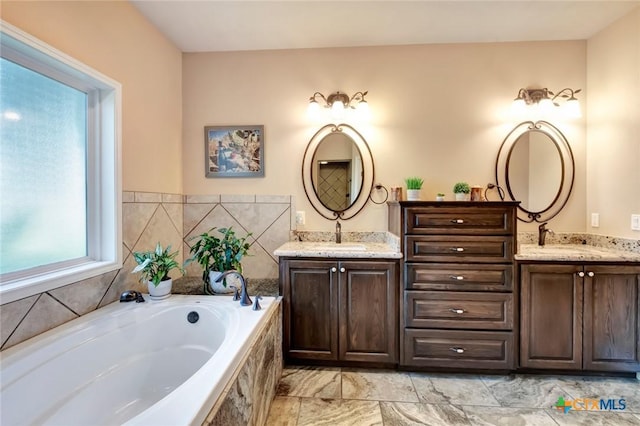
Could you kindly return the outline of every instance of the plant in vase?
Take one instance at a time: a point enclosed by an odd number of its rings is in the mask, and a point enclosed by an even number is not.
[[[456,199],[456,201],[467,201],[468,195],[469,194],[471,189],[470,188],[469,184],[465,182],[458,182],[454,185],[453,189]]]
[[[436,197],[436,201],[444,201],[445,197],[445,194],[443,193],[437,193]]]
[[[420,199],[420,191],[422,187],[423,183],[423,179],[416,177],[410,177],[405,179],[407,190],[407,200],[412,201],[416,201]]]
[[[170,253],[170,245],[163,249],[159,242],[157,244],[155,250],[146,252],[134,252],[133,256],[137,264],[131,273],[140,273],[140,281],[147,284],[150,298],[155,299],[161,299],[171,296],[172,280],[169,276],[169,272],[176,268],[183,273],[185,272],[174,258],[178,255],[178,251]]]
[[[211,294],[209,287],[216,293],[229,293],[234,290],[228,284],[227,279],[237,279],[237,277],[227,277],[220,283],[215,282],[219,275],[228,270],[235,270],[242,274],[242,266],[241,261],[243,256],[247,255],[250,245],[246,240],[252,233],[248,233],[245,237],[237,237],[231,227],[227,228],[221,228],[216,231],[223,235],[219,238],[212,232],[217,229],[214,227],[207,232],[203,233],[193,238],[198,240],[193,244],[190,250],[191,257],[185,261],[185,266],[194,261],[198,263],[203,269],[203,273],[202,277],[204,284],[204,290],[205,294]]]

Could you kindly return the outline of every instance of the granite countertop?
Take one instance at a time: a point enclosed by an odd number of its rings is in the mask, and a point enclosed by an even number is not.
[[[521,261],[577,261],[600,262],[640,262],[640,253],[618,250],[587,245],[567,244],[538,246],[534,244],[521,244],[517,253],[515,259]]]
[[[265,296],[279,296],[279,279],[260,279],[246,278],[247,290],[250,296],[258,295]],[[181,294],[204,295],[204,284],[201,277],[184,276],[173,280],[172,293],[175,294]]]
[[[307,241],[301,242],[293,241],[284,244],[274,251],[274,255],[281,257],[312,257],[335,258],[357,258],[361,259],[374,258],[385,258],[398,259],[402,258],[402,253],[395,247],[392,244],[379,242],[346,242],[339,244],[332,242],[315,242]]]

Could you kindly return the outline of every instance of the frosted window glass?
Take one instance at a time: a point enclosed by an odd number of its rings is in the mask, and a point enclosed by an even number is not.
[[[0,64],[0,190],[0,273],[7,273],[87,256],[87,169],[87,94],[2,58]]]

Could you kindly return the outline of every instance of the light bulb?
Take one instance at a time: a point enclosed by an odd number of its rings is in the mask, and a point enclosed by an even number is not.
[[[334,101],[331,107],[331,113],[334,118],[338,119],[343,117],[345,108],[343,102],[339,100],[335,100],[337,101]]]
[[[539,101],[539,109],[542,114],[549,114],[553,109],[554,105],[552,100],[548,98],[545,98]]]
[[[356,108],[356,112],[359,119],[364,120],[369,120],[370,118],[370,109],[367,101],[363,100],[357,104]]]
[[[563,106],[563,109],[565,113],[568,118],[580,118],[581,116],[581,112],[580,105],[578,100],[574,98],[570,98],[572,99],[567,100]]]
[[[314,100],[311,100],[308,105],[307,112],[308,117],[312,120],[317,120],[320,115],[320,112],[321,108],[318,102]]]
[[[515,117],[520,117],[525,115],[526,109],[526,104],[525,100],[521,98],[517,98],[512,102],[510,110],[512,115]]]

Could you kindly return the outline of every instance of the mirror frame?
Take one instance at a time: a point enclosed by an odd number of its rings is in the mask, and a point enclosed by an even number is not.
[[[359,132],[349,125],[344,123],[339,125],[332,124],[328,124],[324,126],[315,133],[309,142],[305,150],[302,165],[302,178],[304,190],[308,200],[314,209],[323,217],[330,220],[336,220],[341,219],[346,220],[355,216],[363,209],[367,202],[373,186],[375,171],[373,159],[371,151],[366,141]],[[338,132],[344,134],[352,140],[361,154],[363,174],[362,184],[358,195],[352,204],[347,208],[343,210],[333,210],[326,208],[319,198],[315,190],[312,173],[313,169],[313,161],[317,148],[326,136],[337,133]]]
[[[556,216],[566,204],[571,194],[575,178],[575,163],[571,147],[562,132],[550,123],[545,121],[526,121],[517,125],[505,138],[498,152],[495,168],[495,174],[497,185],[505,190],[505,196],[513,201],[518,201],[509,182],[509,165],[512,152],[521,135],[531,132],[540,132],[547,136],[554,144],[560,157],[561,165],[561,179],[558,191],[551,203],[541,210],[534,211],[518,205],[518,220],[528,223],[537,222],[545,222]]]

